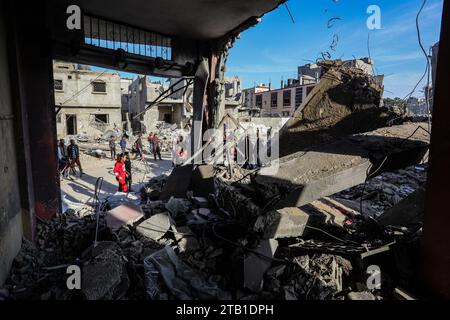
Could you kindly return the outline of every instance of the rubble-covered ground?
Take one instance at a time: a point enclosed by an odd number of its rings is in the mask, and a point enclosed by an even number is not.
[[[109,202],[107,198],[100,207],[97,243],[94,245],[96,230],[96,214],[80,216],[72,209],[49,222],[38,222],[36,244],[24,240],[22,250],[15,260],[9,277],[0,293],[0,299],[87,299],[91,300],[114,299],[142,299],[165,300],[169,299],[316,300],[360,300],[391,299],[395,297],[394,291],[399,288],[417,289],[407,285],[412,283],[414,259],[420,232],[384,226],[365,215],[343,216],[344,224],[325,222],[312,215],[308,218],[298,207],[283,212],[284,216],[275,225],[273,218],[279,213],[258,207],[259,216],[254,216],[254,200],[237,185],[248,180],[246,176],[250,171],[236,167],[234,180],[225,180],[227,168],[217,168],[214,172],[215,186],[206,197],[194,196],[192,188],[187,188],[186,196],[163,201],[158,198],[169,181],[165,175],[152,178],[141,191],[141,204],[133,209],[137,217],[111,222],[112,216],[125,217],[124,202]],[[367,182],[365,190],[365,203],[375,211],[391,206],[423,182],[425,166],[421,166],[383,175]],[[81,290],[68,290],[67,285],[68,275],[66,271],[69,265],[78,265],[82,269]],[[381,289],[367,286],[367,267],[375,264],[381,267],[382,273]],[[361,185],[334,196],[337,200],[348,198],[358,202]],[[366,197],[375,192],[379,195]],[[289,220],[298,222],[292,225]]]
[[[305,206],[275,210],[273,204],[284,196],[280,192],[269,198],[262,196],[255,186],[255,172],[239,167],[184,166],[173,169],[170,176],[162,174],[166,163],[149,161],[152,172],[143,176],[144,186],[132,197],[119,193],[113,195],[115,183],[111,174],[113,161],[83,155],[86,177],[77,181],[63,181],[63,190],[78,201],[80,192],[92,198],[97,176],[105,176],[103,192],[111,192],[110,196],[100,197],[100,204],[86,213],[73,206],[50,222],[39,222],[35,244],[24,240],[22,250],[13,263],[10,275],[0,293],[0,299],[18,300],[22,299],[153,300],[192,299],[207,300],[378,300],[398,298],[398,291],[421,296],[421,290],[416,285],[421,228],[420,221],[411,227],[404,223],[395,208],[412,197],[415,191],[424,188],[426,166],[412,167],[370,179],[366,183]],[[280,140],[280,156],[292,155],[313,145],[326,143],[340,137],[388,126],[401,118],[394,111],[378,108],[383,89],[377,79],[333,64],[287,125],[287,130]],[[77,286],[77,281],[67,273],[68,266],[79,266],[81,270],[80,289],[70,290],[69,286]],[[84,149],[94,149],[93,155],[109,151],[105,142],[96,146],[79,144]],[[161,135],[169,134],[172,128],[160,127]],[[139,162],[135,160],[135,169],[139,171]],[[385,215],[390,213],[397,216],[390,218]]]
[[[377,217],[384,213],[387,209],[391,208],[420,188],[425,186],[427,175],[427,165],[418,165],[409,167],[393,172],[386,172],[367,181],[366,184],[361,184],[349,189],[343,191],[332,196],[335,199],[367,216]]]

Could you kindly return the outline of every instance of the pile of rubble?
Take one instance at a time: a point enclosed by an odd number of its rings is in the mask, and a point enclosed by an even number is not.
[[[315,145],[329,142],[336,138],[351,134],[370,131],[396,123],[401,123],[404,116],[404,112],[381,107],[383,92],[383,76],[372,76],[359,69],[346,66],[339,60],[320,62],[324,73],[320,81],[308,95],[306,99],[295,112],[292,118],[288,121],[280,138],[280,156],[285,156]]]
[[[22,250],[14,262],[10,276],[0,294],[2,299],[150,299],[154,300],[189,299],[234,299],[249,300],[266,299],[299,300],[390,299],[399,285],[406,285],[413,275],[403,271],[409,262],[398,263],[398,256],[405,253],[420,235],[405,228],[401,229],[382,225],[372,218],[361,215],[343,215],[343,224],[324,219],[320,214],[306,211],[301,208],[270,209],[270,204],[260,203],[243,172],[238,180],[225,180],[218,176],[228,168],[213,169],[206,165],[194,170],[190,169],[191,176],[183,180],[178,175],[186,175],[186,167],[176,168],[171,175],[154,178],[141,190],[141,204],[127,202],[103,203],[98,213],[81,217],[70,211],[46,223],[39,221],[35,245],[25,241]],[[68,290],[66,283],[68,265],[79,265],[82,271],[81,290]],[[383,269],[383,286],[367,287],[367,267],[376,264]],[[166,197],[166,192],[177,188],[178,197]],[[202,178],[202,188],[198,190],[196,171]]]
[[[343,191],[334,195],[333,198],[358,211],[367,216],[378,217],[389,209],[393,207],[412,194],[416,191],[425,186],[427,175],[427,165],[419,165],[417,166],[412,166],[393,172],[386,172],[369,180],[365,183]]]

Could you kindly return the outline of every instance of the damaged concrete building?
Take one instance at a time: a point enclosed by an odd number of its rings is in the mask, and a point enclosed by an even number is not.
[[[130,93],[129,106],[129,118],[134,132],[148,133],[157,131],[157,127],[162,122],[168,124],[175,125],[179,129],[189,129],[192,123],[193,84],[189,84],[187,80],[179,81],[177,79],[169,78],[166,85],[160,81],[153,82],[146,76],[138,76],[129,86]],[[239,77],[228,77],[223,79],[223,83],[225,104],[225,112],[237,117],[241,99],[241,81]],[[167,96],[155,103],[153,102],[166,92],[168,92]]]
[[[192,95],[193,89],[192,85],[188,87],[185,93],[181,92],[173,93],[169,95],[162,100],[152,106],[145,112],[146,108],[151,104],[170,87],[160,82],[153,82],[146,76],[138,76],[129,86],[130,93],[129,106],[129,118],[133,132],[140,132],[142,133],[155,132],[157,123],[162,121],[168,124],[176,124],[178,128],[184,128],[189,122],[192,111]],[[187,82],[185,81],[178,84],[173,90],[186,86]],[[170,85],[174,84],[176,80],[170,80]]]
[[[445,1],[433,113],[433,129],[431,133],[419,124],[404,123],[402,116],[380,107],[382,85],[365,72],[337,61],[322,61],[322,78],[303,100],[279,134],[279,144],[274,137],[267,145],[280,150],[279,169],[275,174],[268,170],[274,163],[236,165],[229,161],[216,165],[188,161],[164,175],[150,179],[134,201],[125,202],[109,196],[82,217],[75,209],[62,212],[56,154],[56,104],[53,97],[52,58],[142,74],[185,80],[180,88],[187,89],[192,85],[192,122],[200,127],[192,131],[192,155],[203,151],[212,141],[199,139],[207,129],[221,127],[226,116],[224,71],[229,49],[241,32],[258,23],[264,14],[279,7],[284,1],[151,1],[70,1],[82,9],[84,23],[79,30],[66,28],[68,2],[39,0],[32,2],[24,11],[18,2],[6,1],[0,18],[0,57],[2,85],[1,124],[3,153],[13,156],[0,158],[4,174],[0,178],[6,192],[1,193],[0,232],[1,299],[84,299],[219,300],[343,300],[408,299],[412,296],[450,298],[449,216],[440,203],[449,193],[449,101],[445,90],[449,80],[450,4]],[[380,195],[375,186],[376,181],[399,198],[379,217],[365,215],[351,200],[371,201]],[[80,292],[68,291],[66,268],[75,263],[84,269]],[[396,205],[413,208],[411,197],[424,201],[418,223],[405,222]],[[381,288],[366,286],[367,266],[380,265],[385,280]],[[399,175],[413,178],[418,192],[398,192],[394,180],[401,182]],[[431,142],[428,164],[423,164]],[[168,96],[181,81],[172,83]],[[240,128],[242,138],[247,139],[246,129]],[[47,161],[41,161],[41,154],[49,155]],[[141,110],[151,112],[152,104]],[[124,39],[134,40],[123,46]],[[296,103],[291,93],[289,102]]]
[[[57,110],[57,134],[58,138],[63,138],[67,136],[72,136],[80,134],[90,136],[96,138],[100,136],[108,130],[122,130],[122,123],[121,104],[122,94],[120,77],[118,73],[109,73],[90,70],[77,64],[60,62],[56,61],[53,66],[54,80],[55,103]]]

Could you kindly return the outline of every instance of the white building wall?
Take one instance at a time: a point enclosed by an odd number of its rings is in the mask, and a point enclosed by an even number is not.
[[[119,75],[114,73],[104,73],[88,70],[75,70],[72,64],[62,63],[55,63],[54,68],[54,79],[62,81],[63,88],[60,90],[55,89],[55,106],[62,106],[57,117],[57,134],[59,139],[68,135],[66,121],[67,115],[76,115],[76,134],[85,134],[95,138],[101,136],[104,131],[116,129],[120,130],[122,126],[121,108],[122,102],[121,83]],[[106,92],[94,92],[92,81],[103,81],[106,85]],[[99,125],[95,120],[95,114],[107,115],[108,121],[105,125]]]

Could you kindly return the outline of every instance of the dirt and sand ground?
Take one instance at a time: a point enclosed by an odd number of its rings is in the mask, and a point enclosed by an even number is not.
[[[109,158],[99,158],[82,153],[80,158],[84,173],[80,178],[78,170],[76,176],[71,175],[69,179],[65,178],[61,179],[61,191],[67,200],[78,203],[91,204],[93,199],[97,178],[102,177],[104,179],[101,190],[98,198],[103,199],[117,192],[118,190],[118,185],[113,172],[115,162]],[[134,156],[132,156],[132,173],[133,177],[132,190],[138,193],[142,186],[151,178],[166,173],[170,173],[172,166],[171,153],[162,153],[162,160],[154,160],[152,155],[145,154],[145,162],[138,159],[134,160]]]

